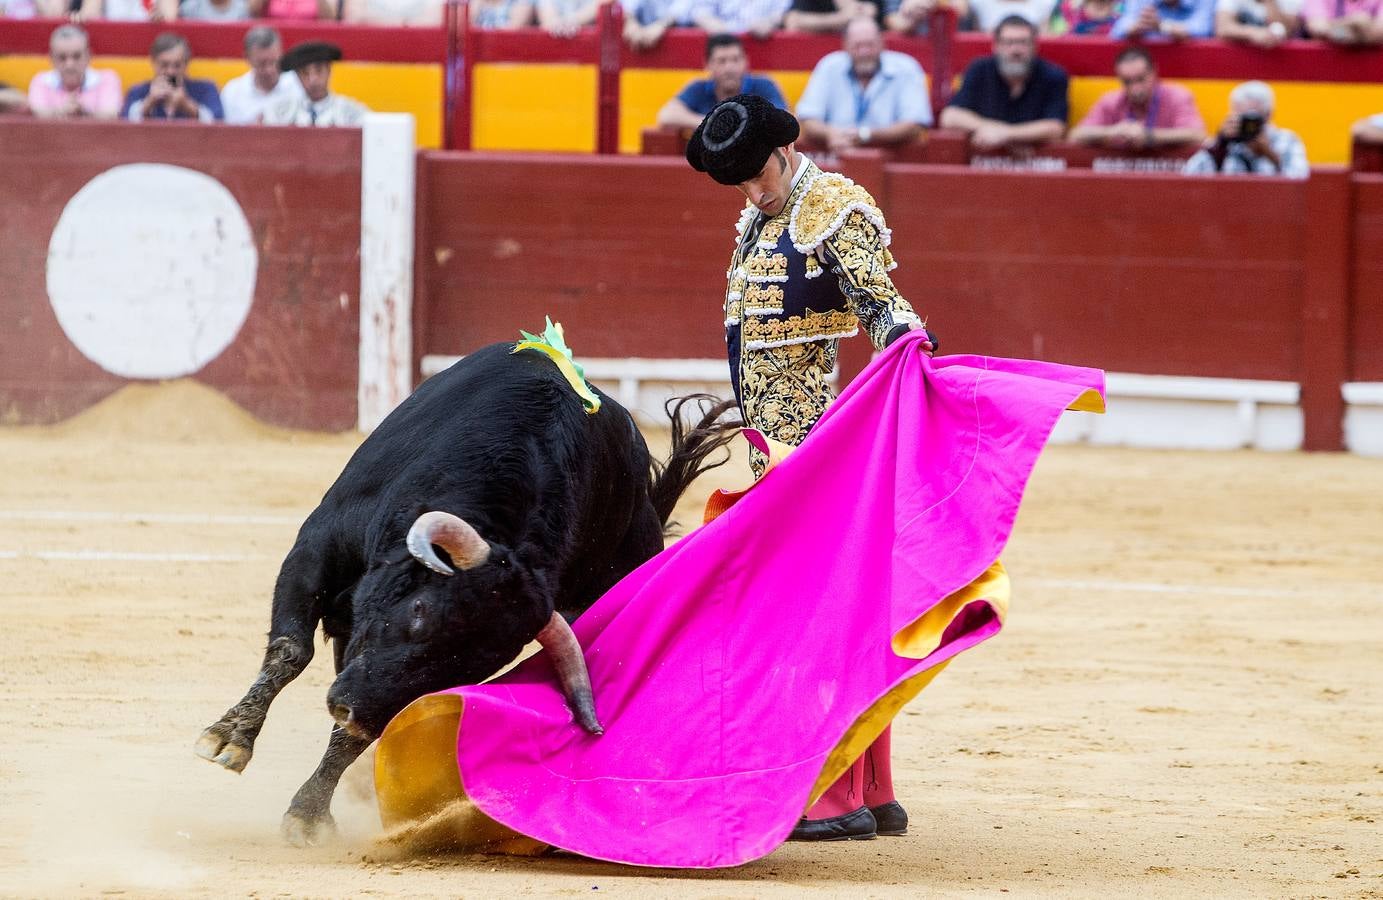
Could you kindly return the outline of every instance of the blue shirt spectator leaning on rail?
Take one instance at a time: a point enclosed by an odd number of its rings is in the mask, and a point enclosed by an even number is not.
[[[779,29],[792,0],[694,0],[689,12],[689,19],[693,25],[709,33],[751,34],[759,38],[766,38]]]
[[[1069,114],[1068,77],[1064,69],[1036,56],[1037,29],[1029,20],[1012,15],[999,24],[994,33],[994,54],[974,60],[966,70],[961,87],[941,114],[940,127],[966,131],[976,149],[993,150],[1019,144],[1037,144],[1059,139],[1064,132]]]
[[[855,147],[900,145],[917,139],[933,120],[925,73],[913,58],[903,53],[885,50],[879,27],[872,18],[858,18],[849,23],[843,36],[843,49],[824,56],[813,70],[796,110],[804,136],[836,153]]]
[[[298,99],[305,96],[295,72],[280,72],[279,65],[283,53],[281,37],[275,29],[265,26],[257,26],[247,31],[244,40],[245,57],[250,67],[249,71],[227,82],[220,93],[226,122],[230,124],[260,124],[269,106],[282,101]]]
[[[1191,38],[1208,38],[1214,36],[1215,0],[1128,0],[1124,12],[1112,29],[1111,36],[1118,39],[1137,39],[1164,38],[1179,42]]]
[[[663,38],[668,28],[690,24],[688,17],[691,0],[620,0],[624,15],[623,37],[633,49],[646,50],[656,46]]]
[[[669,100],[660,110],[657,117],[658,125],[667,127],[696,128],[716,104],[738,94],[748,94],[761,96],[780,109],[787,109],[787,104],[778,87],[770,78],[748,74],[748,59],[740,37],[728,34],[710,35],[706,45],[706,61],[708,78],[694,81],[687,85],[679,95]]]
[[[534,22],[534,4],[528,0],[469,0],[469,22],[474,27],[487,30],[509,30],[527,27]]]
[[[1288,130],[1273,125],[1271,121],[1275,103],[1272,88],[1262,81],[1251,81],[1236,86],[1230,93],[1230,112],[1216,135],[1206,141],[1206,145],[1188,160],[1183,170],[1185,174],[1201,175],[1214,174],[1281,176],[1301,180],[1309,177],[1310,171],[1304,145],[1299,136]]]
[[[223,108],[215,84],[210,81],[189,78],[186,71],[191,57],[190,45],[182,36],[167,31],[158,35],[152,43],[150,54],[155,78],[134,86],[127,93],[122,110],[122,117],[132,121],[180,119],[194,119],[206,122],[218,121],[224,119]]]

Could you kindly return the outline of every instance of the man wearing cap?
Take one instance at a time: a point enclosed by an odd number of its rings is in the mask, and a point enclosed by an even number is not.
[[[685,154],[691,165],[720,183],[738,188],[748,201],[736,227],[738,238],[728,274],[724,319],[732,385],[748,426],[785,445],[799,445],[835,396],[825,380],[835,367],[840,338],[854,336],[862,323],[875,348],[883,348],[908,331],[924,327],[887,274],[896,265],[888,249],[891,235],[872,196],[845,176],[824,172],[794,148],[800,125],[792,115],[758,96],[740,94],[716,104],[692,135]],[[893,797],[888,730],[866,752],[811,808],[791,834],[793,840],[845,840],[906,833],[907,815]],[[757,450],[750,450],[755,477],[762,475],[768,459]],[[924,349],[932,352],[937,341],[928,331]]]
[[[309,41],[299,44],[285,53],[278,64],[281,72],[295,72],[305,95],[286,98],[270,105],[265,111],[263,122],[269,125],[328,126],[360,127],[367,108],[354,99],[330,93],[331,64],[342,59],[342,51],[335,44],[319,41]]]

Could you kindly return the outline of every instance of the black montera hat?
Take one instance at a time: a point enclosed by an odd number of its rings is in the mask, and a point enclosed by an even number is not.
[[[799,124],[793,115],[757,95],[739,94],[717,104],[705,117],[692,135],[686,149],[686,158],[696,171],[708,172],[715,181],[728,185],[736,185],[756,177],[775,148],[786,146],[796,140],[800,132]]]
[[[343,57],[341,49],[336,45],[322,41],[309,41],[298,44],[284,53],[279,61],[279,69],[283,72],[295,71],[311,63],[340,61]]]

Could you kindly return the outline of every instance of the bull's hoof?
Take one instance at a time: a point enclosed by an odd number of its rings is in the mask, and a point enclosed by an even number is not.
[[[236,742],[234,734],[226,731],[221,722],[204,730],[195,745],[194,750],[198,756],[218,764],[231,771],[239,773],[247,766],[252,756],[253,750],[252,746]]]
[[[281,825],[281,833],[287,842],[296,847],[304,847],[319,846],[335,839],[337,831],[334,819],[329,812],[315,817],[296,812],[290,809],[283,817]]]

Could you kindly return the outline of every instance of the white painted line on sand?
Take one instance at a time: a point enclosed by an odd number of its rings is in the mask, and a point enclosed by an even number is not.
[[[1125,592],[1188,595],[1207,594],[1260,597],[1301,597],[1319,593],[1321,589],[1285,589],[1277,588],[1203,584],[1174,584],[1105,580],[1077,580],[1037,578],[1014,579],[1019,587],[1024,584],[1056,589],[1101,592]]]
[[[305,518],[306,514],[293,516],[285,515],[135,512],[43,510],[0,510],[0,521],[51,521],[214,525],[299,525]]]
[[[162,563],[171,562],[224,563],[239,563],[268,559],[265,555],[252,554],[170,553],[154,553],[88,550],[58,551],[22,551],[0,550],[0,560],[36,559],[46,561],[98,561]]]

